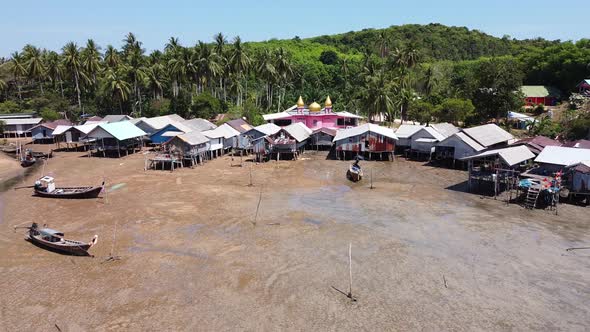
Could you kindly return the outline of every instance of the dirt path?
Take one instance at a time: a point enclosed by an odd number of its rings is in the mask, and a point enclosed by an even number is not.
[[[98,184],[105,178],[109,189],[107,197],[95,200],[54,200],[32,197],[29,190],[5,192],[0,198],[4,218],[0,225],[0,319],[7,330],[53,330],[56,323],[63,331],[156,330],[452,330],[583,330],[590,325],[589,293],[590,275],[590,252],[567,252],[563,249],[590,243],[588,209],[562,204],[559,217],[545,211],[530,211],[479,196],[446,189],[465,180],[465,172],[428,167],[415,162],[365,162],[365,173],[373,167],[375,189],[370,190],[366,180],[353,185],[344,178],[348,162],[326,160],[322,153],[305,153],[303,160],[232,167],[230,157],[219,158],[200,167],[172,172],[144,171],[142,154],[118,159],[86,158],[83,153],[58,152],[47,167],[61,185]],[[22,240],[22,233],[13,233],[11,225],[37,220],[63,231],[71,238],[89,241],[95,233],[99,235],[98,245],[91,249],[96,258],[68,257],[45,251]],[[353,245],[354,304],[333,288],[348,290],[348,243]],[[103,264],[112,247],[115,223],[118,230],[114,250],[123,260]],[[260,193],[262,197],[257,222],[253,222]],[[248,186],[250,166],[253,170],[253,187]]]

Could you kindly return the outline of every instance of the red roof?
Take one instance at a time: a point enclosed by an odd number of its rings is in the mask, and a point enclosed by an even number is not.
[[[88,121],[101,121],[103,118],[99,116],[93,116],[87,119],[85,120]]]
[[[69,126],[73,124],[68,120],[66,119],[60,119],[50,122],[42,123],[36,126],[31,128],[31,129],[39,127],[45,127],[49,129],[55,129],[58,125],[62,125]]]
[[[586,149],[590,149],[590,140],[585,140],[581,139],[583,140],[572,141],[564,143],[562,146],[567,147],[581,148]]]
[[[562,143],[544,136],[537,136],[535,137],[524,138],[513,144],[518,145],[527,145],[533,153],[538,154],[542,151],[544,147],[549,146],[562,146]]]

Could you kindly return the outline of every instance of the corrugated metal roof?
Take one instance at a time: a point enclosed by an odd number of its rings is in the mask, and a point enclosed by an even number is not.
[[[120,141],[132,138],[135,138],[147,135],[145,132],[128,121],[121,121],[110,123],[97,125],[88,135],[89,137],[93,138],[93,132],[97,130],[97,128],[101,128],[113,137]]]
[[[233,128],[241,133],[243,133],[253,128],[249,123],[242,119],[236,119],[228,121],[225,123],[227,124]]]
[[[525,85],[521,87],[522,93],[527,97],[559,97],[561,94],[559,90],[554,87],[550,86],[536,85]]]
[[[198,131],[191,131],[191,132],[179,135],[176,137],[178,138],[190,145],[197,145],[209,142],[209,139],[202,133]]]
[[[399,138],[407,138],[411,136],[417,132],[425,126],[419,125],[402,124],[395,132],[396,136]]]
[[[261,132],[266,135],[273,135],[280,131],[281,129],[282,128],[278,126],[273,123],[267,123],[254,127],[253,129],[257,130],[260,132]]]
[[[388,137],[394,139],[398,139],[394,131],[390,128],[383,127],[375,124],[368,123],[360,126],[355,127],[347,129],[338,130],[334,139],[334,142],[351,137],[357,136],[369,132],[373,132],[383,136]]]
[[[301,142],[307,139],[311,135],[313,131],[302,123],[298,122],[297,122],[283,128],[288,134],[294,138],[299,142]]]
[[[31,130],[38,127],[43,127],[54,130],[57,126],[62,125],[72,125],[72,124],[69,120],[65,119],[60,119],[53,121],[49,122],[41,123],[35,126],[30,129]]]
[[[143,120],[147,119],[147,117],[139,117],[141,118],[136,118],[129,120],[132,124],[136,125],[139,122]]]
[[[60,135],[64,133],[68,130],[74,126],[68,125],[58,125],[54,130],[52,133],[53,137],[54,136]]]
[[[291,116],[292,115],[284,111],[283,112],[267,114],[263,114],[263,119],[266,121],[279,119],[286,118]]]
[[[241,135],[240,134],[240,133],[227,124],[224,124],[214,129],[201,132],[207,137],[212,138],[219,138],[223,137],[225,139]]]
[[[127,115],[118,115],[114,114],[116,115],[106,115],[102,120],[107,122],[109,123],[114,122],[118,122],[128,120],[134,119],[133,118]]]
[[[581,162],[586,160],[590,160],[590,149],[577,148],[573,148],[560,146],[547,146],[540,153],[535,160],[535,162],[559,165],[565,166],[570,165]]]
[[[432,137],[438,141],[441,141],[445,139],[446,137],[433,128],[431,127],[425,127],[420,130],[423,130],[429,133]]]
[[[514,137],[509,133],[495,124],[488,124],[484,125],[463,129],[464,134],[465,133],[481,145],[487,147],[514,139]]]
[[[74,126],[74,128],[87,135],[89,133],[101,123],[93,123],[89,124],[86,124],[82,125]],[[106,124],[105,122],[104,124]]]
[[[0,121],[4,122],[7,125],[35,125],[40,123],[43,119],[41,118],[7,118],[0,120]]]
[[[481,145],[462,132],[457,132],[459,133],[453,134],[457,137],[471,147],[476,151],[481,151],[485,149],[485,147]]]
[[[567,147],[582,148],[586,149],[590,149],[590,140],[585,140],[581,139],[581,140],[566,142],[561,146]]]
[[[454,124],[444,122],[446,123],[440,123],[430,124],[430,127],[434,128],[434,129],[446,138],[460,131],[460,129],[453,125]]]
[[[316,129],[314,129],[312,134],[316,134],[317,133],[322,132],[329,135],[334,137],[336,134],[337,130],[332,128],[321,127]]]
[[[350,118],[362,119],[363,117],[346,111],[342,111],[333,113],[339,116]],[[330,114],[329,112],[328,114]]]
[[[201,131],[211,130],[217,128],[217,126],[209,121],[205,119],[199,118],[195,118],[193,119],[187,120],[180,122],[183,124],[191,128],[196,131],[203,132]]]
[[[525,146],[517,146],[513,147],[510,147],[485,151],[476,155],[470,156],[461,159],[466,160],[477,159],[497,155],[508,165],[511,166],[515,165],[527,160],[535,158],[535,155]]]
[[[150,118],[144,119],[137,123],[135,124],[143,123],[147,125],[157,131],[165,127],[170,124],[172,124],[176,122],[181,122],[185,120],[181,117],[175,114],[170,114],[172,115],[167,115]]]

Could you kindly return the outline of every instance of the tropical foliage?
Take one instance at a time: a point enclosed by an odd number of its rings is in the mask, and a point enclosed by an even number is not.
[[[25,45],[22,50],[13,52],[9,60],[0,64],[0,112],[36,111],[52,118],[54,111],[72,119],[88,114],[124,113],[134,116],[151,116],[174,113],[187,117],[212,117],[223,112],[235,117],[243,116],[256,123],[261,122],[261,113],[276,112],[291,106],[300,94],[309,103],[323,100],[330,95],[337,109],[360,113],[371,118],[414,120],[421,122],[444,121],[469,124],[499,119],[522,106],[522,96],[515,92],[523,84],[552,84],[561,89],[566,96],[582,78],[590,77],[590,40],[581,40],[575,43],[543,40],[516,40],[509,37],[497,38],[475,30],[431,24],[395,26],[385,29],[373,29],[307,39],[274,40],[245,43],[238,37],[231,39],[221,33],[215,35],[209,42],[199,41],[191,45],[184,45],[173,36],[158,50],[147,53],[140,39],[132,33],[126,34],[117,47],[112,45],[100,46],[90,39],[83,45],[69,42],[58,52],[40,49],[32,45]]]

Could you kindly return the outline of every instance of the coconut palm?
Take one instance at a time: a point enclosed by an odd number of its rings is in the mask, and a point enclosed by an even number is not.
[[[267,109],[271,107],[272,103],[273,88],[273,84],[276,80],[277,72],[274,61],[272,52],[268,49],[264,49],[264,50],[259,56],[257,60],[257,72],[260,77],[264,83],[265,87],[266,98],[267,104]]]
[[[49,51],[46,55],[45,61],[46,65],[47,75],[52,82],[55,90],[57,84],[59,84],[62,98],[64,96],[63,85],[63,81],[62,79],[64,71],[59,55],[53,51]]]
[[[86,46],[81,52],[81,61],[82,67],[84,71],[90,80],[91,88],[95,86],[97,82],[97,75],[101,69],[101,58],[100,49],[92,39],[88,39]]]
[[[81,78],[84,74],[82,71],[82,64],[80,55],[80,51],[76,43],[72,42],[68,42],[62,49],[63,55],[63,63],[67,71],[72,77],[77,95],[78,106],[80,111],[82,110],[80,83]]]
[[[19,99],[22,99],[21,87],[20,82],[20,78],[24,77],[27,73],[25,61],[22,56],[19,52],[13,52],[11,55],[12,61],[11,71],[18,90]]]
[[[120,63],[120,59],[119,52],[112,45],[108,45],[106,48],[104,56],[104,62],[105,66],[111,69],[114,69],[118,67]]]
[[[242,45],[241,40],[239,36],[234,39],[232,52],[229,61],[233,72],[237,75],[235,79],[241,82],[244,77],[244,73],[246,73],[250,67],[251,63],[251,60],[247,53],[244,49]],[[243,100],[243,93],[240,89],[238,95],[237,93],[236,103],[238,106],[242,104]],[[247,93],[247,79],[245,82],[246,95]],[[241,83],[238,85],[241,86]]]
[[[124,114],[123,113],[122,103],[128,100],[131,89],[131,85],[124,79],[125,73],[130,68],[125,68],[125,66],[117,69],[109,68],[106,73],[104,80],[104,88],[110,93],[113,104],[117,100],[119,104],[120,114]]]
[[[26,64],[26,69],[28,78],[32,81],[38,81],[41,93],[43,93],[43,81],[46,76],[46,71],[44,63],[43,55],[40,49],[30,45],[26,45],[24,49],[25,58],[27,59]]]
[[[157,63],[149,67],[146,71],[145,75],[147,83],[146,84],[148,88],[152,95],[152,99],[159,100],[162,98],[164,81],[164,65]]]
[[[133,45],[128,46],[125,51],[126,57],[125,57],[127,68],[127,72],[130,79],[133,83],[133,89],[134,101],[132,105],[133,112],[135,113],[135,105],[138,104],[139,108],[139,116],[142,116],[142,108],[141,83],[145,77],[145,60],[143,56],[144,51],[141,47],[141,42],[137,41],[134,36],[130,33],[131,37],[126,38],[133,41]]]

